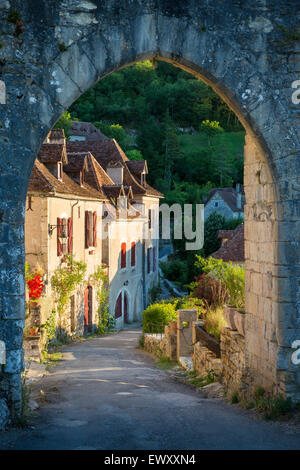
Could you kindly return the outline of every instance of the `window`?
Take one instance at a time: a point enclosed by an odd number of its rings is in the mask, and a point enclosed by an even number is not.
[[[121,269],[126,268],[126,244],[125,242],[121,244]]]
[[[85,214],[85,248],[94,247],[98,246],[97,245],[97,214],[96,212],[86,211]]]
[[[60,162],[58,162],[57,172],[57,176],[59,180],[62,180],[62,163]]]
[[[148,211],[148,225],[149,229],[152,229],[153,227],[153,211],[154,210],[150,209]]]
[[[147,273],[149,274],[151,271],[151,260],[152,248],[148,248],[147,251]]]
[[[218,207],[219,203],[216,201],[214,204],[215,207]]]
[[[132,242],[131,245],[131,266],[134,267],[135,265],[135,259],[136,251],[135,253],[136,246],[135,242]]]
[[[72,253],[73,243],[73,227],[72,218],[57,218],[57,256],[61,256],[67,253]]]
[[[156,247],[153,247],[153,271],[156,271]]]

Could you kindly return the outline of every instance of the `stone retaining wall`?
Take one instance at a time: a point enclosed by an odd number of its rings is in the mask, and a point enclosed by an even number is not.
[[[216,374],[221,375],[222,371],[222,360],[216,357],[216,355],[206,347],[199,341],[194,346],[193,363],[194,369],[197,373],[197,374],[201,376],[207,373],[207,371],[213,369]]]
[[[158,357],[162,357],[162,356],[170,358],[172,360],[177,360],[177,336],[169,333],[167,326],[164,334],[145,334],[144,339],[144,349],[148,352]]]
[[[221,334],[221,348],[222,370],[222,380],[228,392],[231,393],[238,391],[240,395],[245,394],[248,389],[249,384],[249,380],[246,367],[245,354],[245,338],[235,331],[223,326]]]

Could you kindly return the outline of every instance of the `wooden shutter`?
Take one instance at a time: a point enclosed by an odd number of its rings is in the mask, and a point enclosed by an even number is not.
[[[153,247],[153,271],[156,271],[156,247]]]
[[[93,246],[96,247],[97,247],[97,212],[95,212],[97,211],[93,212]]]
[[[62,219],[58,218],[57,219],[57,256],[62,256],[63,252],[62,244],[60,238],[62,234]]]
[[[121,268],[126,268],[126,244],[125,242],[121,244]]]
[[[89,243],[89,237],[90,227],[90,223],[89,219],[90,215],[88,211],[85,211],[85,248],[89,248],[90,244]]]
[[[73,227],[72,218],[68,218],[68,253],[71,254],[72,254],[73,242]]]
[[[135,242],[132,242],[131,245],[131,266],[135,266],[135,246],[136,246]]]

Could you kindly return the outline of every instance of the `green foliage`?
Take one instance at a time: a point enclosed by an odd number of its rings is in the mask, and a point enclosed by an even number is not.
[[[130,139],[128,137],[126,132],[123,127],[119,124],[113,124],[102,121],[95,121],[94,124],[106,137],[111,138],[116,140],[123,150],[126,150],[129,144]]]
[[[69,138],[69,132],[72,126],[72,122],[73,120],[70,113],[67,111],[65,111],[56,123],[54,127],[54,129],[63,129],[65,134],[66,138]]]
[[[21,19],[20,12],[19,14],[18,10],[12,8],[9,12],[7,17],[7,21],[13,24],[16,24],[22,21]]]
[[[54,309],[53,308],[49,316],[44,324],[40,327],[45,333],[45,340],[44,347],[42,353],[48,354],[48,350],[49,342],[55,338],[56,336],[56,310]]]
[[[22,428],[27,426],[29,418],[30,418],[31,412],[29,405],[30,398],[31,394],[31,390],[27,382],[26,372],[24,372],[21,377],[21,411],[20,415],[17,420],[17,424]]]
[[[196,255],[196,260],[195,264],[211,277],[220,280],[226,288],[231,305],[239,309],[243,309],[245,304],[245,268],[242,266],[231,263],[232,262],[227,263],[220,259],[217,259],[210,257],[206,259]]]
[[[149,168],[148,182],[166,195],[166,202],[172,201],[181,203],[202,202],[202,197],[207,194],[207,190],[201,191],[209,180],[212,187],[221,186],[231,186],[236,182],[243,182],[243,142],[245,133],[235,115],[212,89],[193,76],[167,63],[159,62],[154,69],[150,61],[144,61],[118,71],[106,77],[80,97],[70,108],[72,116],[83,121],[94,122],[106,136],[115,138],[130,159],[147,159]],[[135,129],[135,137],[129,137],[124,129]],[[200,133],[195,133],[199,126],[201,122]]]
[[[176,258],[172,260],[160,263],[160,267],[165,277],[169,280],[180,284],[183,285],[187,282],[187,266],[186,262]]]
[[[51,285],[54,293],[57,306],[57,312],[60,319],[64,313],[66,308],[69,304],[69,300],[71,295],[79,285],[83,282],[86,271],[86,264],[80,261],[75,261],[72,255],[68,254],[69,255],[65,255],[66,261],[66,266],[62,267],[57,267],[52,276],[51,281]]]
[[[232,393],[231,399],[231,403],[233,404],[237,404],[240,400],[239,395],[237,391],[236,391]]]
[[[195,371],[189,372],[189,377],[187,381],[189,384],[193,385],[198,388],[199,387],[203,387],[212,383],[217,379],[218,375],[218,374],[215,373],[214,369],[207,369],[205,374],[199,377]]]
[[[161,295],[162,289],[160,284],[160,280],[158,283],[153,285],[148,291],[149,299],[150,304],[154,303],[158,300],[160,293]]]
[[[164,370],[169,370],[173,368],[177,365],[177,362],[169,358],[164,356],[160,356],[155,362],[155,364],[159,369]]]
[[[97,334],[104,334],[115,327],[115,318],[109,314],[109,282],[108,277],[103,266],[98,266],[94,273],[92,277],[94,282],[94,285],[96,289],[96,298],[98,305],[98,317]]]
[[[131,160],[143,160],[143,156],[141,152],[142,151],[140,151],[136,149],[131,149],[133,150],[127,150],[126,152],[126,156]]]
[[[264,417],[269,420],[275,419],[279,419],[289,415],[292,410],[292,403],[291,398],[284,398],[282,394],[279,394],[274,396],[268,393],[262,388],[258,387],[254,394],[254,405],[257,410],[263,413]]]
[[[156,303],[147,307],[147,309],[143,312],[142,317],[143,333],[163,333],[164,329],[164,326],[168,325],[172,321],[176,321],[177,317],[176,309],[172,303]]]

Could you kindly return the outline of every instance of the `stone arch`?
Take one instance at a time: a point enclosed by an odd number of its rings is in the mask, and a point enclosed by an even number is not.
[[[153,1],[105,0],[100,4],[76,0],[61,2],[49,1],[35,9],[28,3],[12,0],[0,9],[0,18],[5,27],[4,42],[10,45],[15,26],[6,21],[8,5],[18,8],[25,27],[12,45],[13,53],[5,45],[0,52],[7,58],[1,70],[6,87],[6,104],[0,105],[0,150],[7,157],[1,160],[0,238],[3,262],[0,280],[0,293],[2,302],[1,335],[7,346],[7,363],[1,378],[1,394],[5,396],[14,412],[19,413],[21,400],[20,373],[22,366],[22,321],[24,313],[24,205],[28,183],[35,157],[44,138],[61,114],[87,89],[109,73],[143,59],[166,60],[194,74],[213,87],[236,114],[247,131],[245,150],[246,221],[247,291],[248,331],[246,339],[246,362],[253,387],[260,384],[274,391],[281,391],[299,399],[300,371],[291,361],[291,343],[300,338],[299,306],[300,258],[299,238],[300,186],[299,131],[294,123],[290,85],[296,78],[296,68],[290,60],[293,52],[283,56],[277,45],[284,33],[276,25],[276,16],[292,28],[294,23],[294,12],[286,7],[284,0],[270,0],[267,10],[261,2],[249,7],[232,2],[225,11],[212,0],[199,4],[189,0],[183,2]]]

